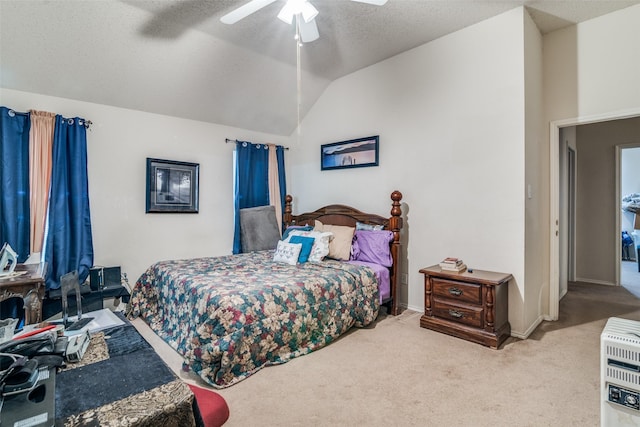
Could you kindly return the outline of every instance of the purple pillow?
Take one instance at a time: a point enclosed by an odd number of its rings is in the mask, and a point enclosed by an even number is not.
[[[381,265],[390,268],[393,264],[393,260],[390,251],[389,243],[393,240],[394,236],[392,231],[386,230],[375,231],[365,230],[356,230],[354,236],[352,244],[351,259],[354,260],[369,262]]]

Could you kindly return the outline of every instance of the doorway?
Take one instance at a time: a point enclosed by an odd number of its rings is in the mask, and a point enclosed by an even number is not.
[[[620,192],[621,206],[619,223],[622,235],[622,244],[620,264],[620,284],[633,294],[640,298],[640,276],[638,256],[636,248],[640,243],[640,143],[628,144],[618,147],[617,154],[618,160],[617,164]]]
[[[559,240],[560,253],[559,268],[559,296],[560,300],[568,292],[568,282],[575,280],[575,200],[576,188],[575,184],[576,168],[576,126],[560,129],[559,160],[560,181],[559,186],[559,200],[560,220],[559,227],[560,231]]]
[[[561,224],[561,192],[560,188],[562,174],[566,173],[563,165],[560,161],[562,140],[561,130],[579,125],[590,124],[640,117],[640,109],[635,109],[630,111],[604,114],[596,116],[576,118],[550,122],[550,182],[549,249],[549,313],[545,320],[557,320],[559,315],[559,303],[561,295],[560,276],[562,271],[567,269],[566,258],[562,257],[561,244],[561,236],[568,235],[565,224]],[[619,284],[619,273],[618,262],[621,258],[620,231],[619,220],[616,216],[616,236],[612,236],[610,241],[615,253],[608,258],[614,263],[616,272],[615,284]],[[580,168],[578,159],[580,155],[578,151],[575,164],[576,170]],[[617,193],[615,198],[620,200]]]

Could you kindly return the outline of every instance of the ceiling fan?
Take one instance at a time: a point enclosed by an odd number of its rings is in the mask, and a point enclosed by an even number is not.
[[[296,36],[299,36],[302,42],[310,42],[318,39],[319,35],[315,18],[318,14],[318,10],[307,0],[286,0],[285,4],[278,14],[278,18],[284,22],[290,24],[294,24],[295,18],[296,32]],[[225,15],[220,18],[221,22],[228,24],[233,24],[276,1],[277,0],[252,0],[247,3]],[[381,6],[385,4],[388,0],[350,0],[358,2]]]

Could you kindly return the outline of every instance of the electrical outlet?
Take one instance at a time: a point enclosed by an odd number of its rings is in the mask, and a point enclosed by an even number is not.
[[[402,275],[401,273],[401,284],[406,285],[408,284],[408,275],[407,273],[403,273]]]

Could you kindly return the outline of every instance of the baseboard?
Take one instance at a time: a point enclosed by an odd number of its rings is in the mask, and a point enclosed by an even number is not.
[[[596,284],[610,286],[616,286],[616,284],[608,281],[594,280],[595,279],[578,278],[578,277],[574,280],[577,282],[582,282]]]
[[[521,339],[527,339],[544,320],[548,320],[543,317],[544,316],[540,316],[523,332],[515,331],[511,330],[511,336]]]
[[[406,304],[399,304],[399,305],[402,309],[414,311],[419,312],[424,312],[424,307],[419,307]]]
[[[568,293],[568,287],[565,287],[563,291],[561,293],[559,297],[559,301],[560,300]]]

